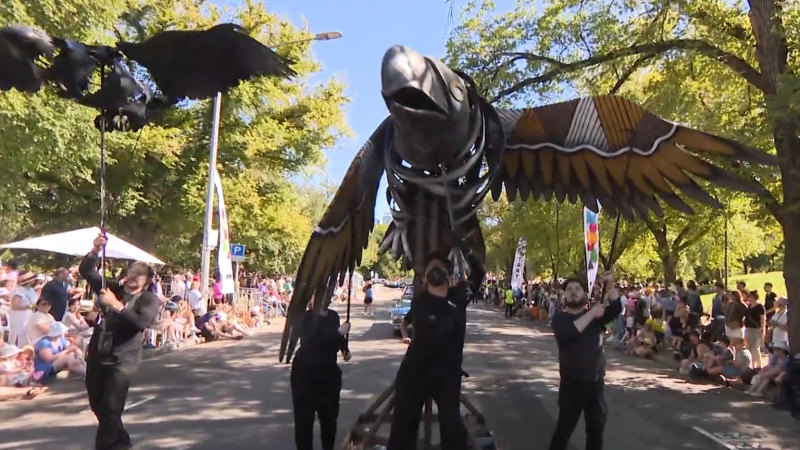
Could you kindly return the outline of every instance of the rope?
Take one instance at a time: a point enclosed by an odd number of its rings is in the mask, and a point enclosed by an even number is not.
[[[611,269],[611,263],[616,242],[616,239],[618,235],[620,220],[620,214],[618,210],[616,217],[616,221],[613,235],[612,236],[612,241],[609,248],[609,252],[605,269],[608,271]],[[604,283],[601,292],[600,301],[603,301],[608,286]],[[591,293],[588,294],[591,296]]]
[[[615,226],[610,247],[609,248],[609,252],[607,260],[606,269],[607,271],[611,269],[611,262],[613,259],[613,255],[618,234],[620,221],[620,214],[621,213],[617,212]]]

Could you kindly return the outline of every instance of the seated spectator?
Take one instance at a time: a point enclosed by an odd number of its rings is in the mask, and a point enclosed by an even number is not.
[[[7,344],[0,347],[0,386],[9,387],[14,386],[18,387],[31,385],[33,381],[33,368],[28,366],[23,359],[23,350],[14,345]]]
[[[197,322],[197,327],[199,328],[201,336],[205,339],[205,342],[210,342],[221,339],[242,339],[244,335],[233,332],[233,330],[228,327],[227,332],[225,328],[227,317],[225,313],[213,310],[202,316]]]
[[[46,335],[50,328],[51,324],[55,322],[55,320],[52,315],[50,315],[51,306],[50,301],[46,298],[42,297],[38,299],[36,306],[36,310],[28,319],[26,323],[26,330],[28,338],[28,342],[35,343],[39,341],[42,337]]]
[[[721,376],[725,379],[732,379],[739,378],[745,370],[748,370],[752,361],[752,356],[749,350],[745,348],[743,338],[734,338],[730,340],[730,352],[726,352],[723,356],[718,359],[719,364],[712,367],[705,368],[708,376],[717,377]],[[731,354],[735,355],[732,360],[727,357]]]
[[[663,314],[663,310],[659,310],[654,312],[653,316],[649,318],[645,321],[645,325],[649,324],[657,340],[657,344],[663,342],[665,335],[665,331],[664,324],[661,318]]]
[[[713,354],[713,352],[710,345],[701,340],[701,331],[694,329],[687,332],[688,342],[691,348],[689,356],[681,361],[679,371],[684,374],[688,373],[692,365],[697,365],[698,368],[705,369],[705,363],[706,355]]]
[[[69,301],[68,309],[65,313],[61,323],[67,326],[68,330],[74,334],[86,338],[92,336],[93,329],[87,322],[85,318],[79,312],[81,304],[79,299],[73,299]]]
[[[788,369],[789,359],[789,348],[787,343],[776,343],[769,347],[770,356],[768,365],[761,370],[753,378],[751,382],[751,386],[745,393],[756,396],[761,396],[764,390],[771,382],[779,383],[784,376]]]
[[[243,335],[252,337],[254,335],[254,331],[243,322],[244,321],[239,320],[235,313],[235,309],[229,304],[224,304],[216,311],[225,313],[226,317],[223,327],[227,332],[234,331]]]
[[[16,356],[17,360],[13,361],[15,371],[17,366],[22,367],[23,372],[32,373],[34,376],[27,379],[28,384],[4,386],[3,385],[7,379],[0,383],[0,401],[18,399],[22,398],[31,399],[48,390],[48,388],[38,384],[35,380],[32,364],[28,364],[29,358],[29,349],[32,353],[32,347],[26,346]],[[11,366],[7,361],[12,359],[11,354],[16,353],[17,347],[13,345],[4,343],[2,334],[0,336],[0,355],[6,354],[10,356],[4,359],[1,355],[0,360],[4,360],[4,367],[0,367],[0,371]]]
[[[685,299],[679,299],[674,314],[668,323],[672,338],[669,344],[680,352],[689,354],[681,350],[684,346],[685,333],[689,331],[688,326],[690,311]]]
[[[145,337],[148,340],[149,348],[154,348],[156,345],[157,332],[163,334],[164,338],[163,344],[169,346],[175,346],[184,341],[183,337],[184,333],[184,324],[178,324],[174,320],[179,306],[163,297],[160,300],[159,310],[154,322],[148,330],[146,330]]]
[[[656,353],[657,345],[657,338],[650,323],[645,323],[644,327],[640,329],[635,337],[631,341],[629,347],[628,354],[632,354],[644,358],[651,358]]]
[[[249,326],[254,329],[258,329],[265,323],[260,307],[256,305],[256,306],[251,307],[250,312],[250,321]],[[266,324],[270,326],[270,323],[267,319]]]
[[[34,369],[38,372],[42,372],[42,380],[46,380],[53,377],[58,373],[66,369],[72,374],[84,376],[86,368],[85,362],[82,358],[82,350],[67,340],[64,336],[67,330],[66,326],[59,322],[54,322],[51,326],[47,334],[38,341],[34,347]]]
[[[199,341],[199,337],[196,335],[200,333],[200,331],[196,326],[196,320],[194,315],[189,306],[188,301],[183,299],[178,296],[173,296],[170,302],[177,305],[177,307],[173,313],[173,319],[174,323],[183,328],[183,335]]]

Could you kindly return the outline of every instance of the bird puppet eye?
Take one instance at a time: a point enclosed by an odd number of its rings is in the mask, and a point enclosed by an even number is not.
[[[451,94],[453,98],[457,101],[461,102],[464,98],[464,87],[458,84],[455,84],[451,86]]]

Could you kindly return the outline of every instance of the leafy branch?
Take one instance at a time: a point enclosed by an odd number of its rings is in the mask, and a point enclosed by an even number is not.
[[[750,83],[765,92],[769,92],[769,86],[765,81],[761,73],[742,58],[726,51],[706,41],[695,39],[674,39],[662,41],[635,45],[618,49],[571,63],[566,63],[546,56],[529,53],[515,53],[512,59],[517,60],[542,61],[556,67],[540,75],[522,80],[511,86],[500,91],[491,101],[492,103],[531,86],[551,81],[560,76],[598,65],[625,57],[639,55],[660,55],[675,50],[695,52],[716,60],[726,65],[740,75]]]

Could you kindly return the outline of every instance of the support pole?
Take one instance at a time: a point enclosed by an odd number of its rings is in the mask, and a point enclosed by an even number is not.
[[[218,144],[222,94],[218,91],[214,101],[210,144],[209,165],[209,173],[207,189],[205,216],[201,264],[201,291],[204,296],[204,301],[208,302],[207,293],[209,282],[210,260],[211,247],[208,242],[209,240],[213,215],[214,182],[213,175],[216,171],[216,164]]]
[[[728,206],[726,203],[724,210],[724,277],[725,289],[728,289],[729,268],[728,243],[728,224],[729,220],[728,215]]]

